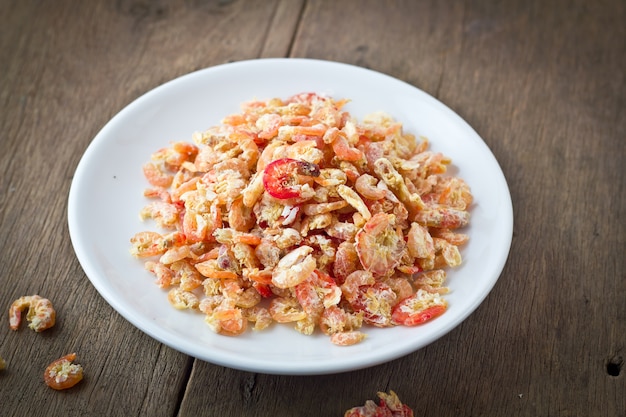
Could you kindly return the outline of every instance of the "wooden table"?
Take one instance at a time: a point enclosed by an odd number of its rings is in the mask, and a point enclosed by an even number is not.
[[[620,0],[398,1],[316,0],[222,1],[69,1],[1,0],[0,7],[0,299],[4,324],[0,329],[0,354],[8,364],[0,374],[0,414],[20,416],[136,416],[342,416],[345,410],[375,398],[377,391],[395,390],[418,416],[626,416],[626,275],[626,194],[625,157],[626,119],[626,3]],[[107,121],[135,98],[164,82],[191,71],[231,61],[268,57],[303,57],[339,61],[374,69],[415,85],[450,106],[476,129],[496,156],[507,179],[514,206],[515,227],[510,256],[498,283],[482,305],[461,325],[431,345],[392,362],[359,371],[323,376],[276,376],[232,370],[188,357],[148,337],[113,310],[91,285],[73,253],[67,227],[67,197],[77,163],[92,139]],[[7,308],[20,295],[40,293],[53,300],[60,318],[54,328],[39,334],[26,329],[9,331]],[[45,387],[41,373],[50,360],[70,351],[78,352],[86,379],[69,391],[58,392]]]

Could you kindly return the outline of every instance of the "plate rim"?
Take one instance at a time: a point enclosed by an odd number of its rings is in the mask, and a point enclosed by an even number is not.
[[[121,108],[98,132],[89,143],[77,165],[68,195],[68,227],[73,249],[81,266],[91,283],[110,306],[134,326],[154,339],[180,352],[214,364],[240,370],[270,374],[295,375],[313,375],[346,372],[378,365],[405,356],[422,348],[443,337],[467,319],[491,292],[502,273],[510,254],[513,230],[513,207],[509,188],[504,174],[497,160],[484,140],[464,119],[442,102],[415,86],[387,74],[366,68],[339,62],[305,58],[263,58],[238,61],[207,67],[184,74],[159,85],[142,94]],[[82,173],[88,160],[106,138],[109,130],[125,114],[176,83],[213,72],[248,66],[265,65],[296,65],[312,65],[333,66],[351,71],[361,71],[376,77],[383,77],[391,82],[399,83],[424,97],[430,104],[434,104],[449,117],[453,118],[477,138],[498,168],[499,180],[504,182],[500,185],[506,190],[503,215],[507,218],[503,250],[504,256],[500,257],[492,269],[496,272],[488,282],[480,297],[475,298],[472,304],[452,322],[416,348],[380,356],[374,362],[362,363],[357,360],[347,362],[341,366],[312,364],[303,368],[299,364],[285,363],[280,366],[272,366],[261,364],[257,358],[252,361],[245,358],[239,366],[223,359],[204,356],[180,347],[151,328],[147,328],[140,323],[119,300],[112,296],[99,280],[94,280],[93,275],[98,275],[88,260],[88,254],[84,246],[79,245],[80,241],[76,211],[80,204],[77,191],[85,177]]]

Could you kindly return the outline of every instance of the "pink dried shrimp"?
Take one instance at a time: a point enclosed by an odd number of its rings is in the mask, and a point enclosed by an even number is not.
[[[451,159],[429,150],[428,140],[403,132],[402,125],[384,113],[369,114],[360,123],[342,108],[349,102],[306,92],[287,98],[243,103],[241,113],[225,117],[220,125],[193,135],[193,143],[177,142],[154,153],[142,171],[151,186],[143,194],[152,200],[140,213],[142,219],[152,219],[160,231],[141,231],[131,238],[131,254],[146,261],[146,269],[155,275],[157,285],[169,291],[168,298],[175,308],[200,311],[212,331],[234,337],[250,329],[262,330],[273,322],[290,323],[302,334],[311,334],[318,329],[329,336],[332,343],[346,347],[364,340],[363,324],[381,327],[420,325],[446,312],[446,270],[462,263],[459,248],[469,237],[457,230],[468,225],[472,194],[464,180],[445,174]]]
[[[345,412],[344,417],[413,417],[413,410],[407,405],[402,403],[394,391],[390,391],[389,394],[382,392],[378,392],[379,402],[378,404],[371,400],[367,400],[363,406],[353,407]]]

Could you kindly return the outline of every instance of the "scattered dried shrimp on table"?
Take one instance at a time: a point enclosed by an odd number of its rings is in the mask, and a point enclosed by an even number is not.
[[[360,329],[364,323],[380,327],[421,324],[445,312],[446,268],[461,264],[459,248],[469,237],[456,230],[467,225],[472,197],[469,187],[462,179],[445,174],[451,159],[429,150],[428,140],[403,132],[402,125],[384,113],[371,114],[359,122],[343,109],[347,102],[307,92],[288,98],[243,103],[241,113],[225,117],[221,124],[193,136],[193,143],[178,142],[156,152],[142,170],[151,186],[143,194],[153,200],[140,213],[142,219],[152,219],[163,232],[143,231],[131,238],[131,254],[146,259],[145,267],[156,276],[156,284],[169,290],[168,299],[175,308],[202,311],[210,328],[220,334],[239,335],[250,325],[258,331],[274,323],[293,323],[302,334],[311,334],[317,329],[330,336],[333,343],[344,346],[360,342],[365,336]]]

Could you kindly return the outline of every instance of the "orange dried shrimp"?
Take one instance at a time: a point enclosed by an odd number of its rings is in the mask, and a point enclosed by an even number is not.
[[[299,332],[310,335],[318,328],[337,345],[352,345],[364,339],[363,323],[379,327],[419,325],[445,312],[446,269],[461,264],[460,246],[469,238],[456,230],[468,225],[472,196],[468,185],[459,178],[445,174],[451,159],[429,150],[428,140],[403,132],[402,125],[384,113],[375,113],[359,122],[342,109],[347,102],[307,92],[284,99],[244,102],[241,113],[225,117],[221,124],[193,136],[193,143],[178,142],[154,153],[142,170],[151,186],[143,194],[152,200],[140,213],[141,219],[152,219],[163,232],[143,231],[131,238],[131,254],[146,260],[145,268],[155,275],[158,286],[169,290],[168,300],[176,308],[197,310],[205,315],[208,326],[217,333],[234,336],[246,331],[249,322],[256,331],[275,323],[292,323]]]
[[[367,400],[363,406],[354,407],[348,410],[344,413],[344,417],[413,417],[413,410],[407,405],[402,403],[397,395],[394,391],[390,391],[389,394],[382,392],[378,392],[379,402],[378,404],[371,400]]]
[[[72,363],[76,358],[76,353],[71,353],[56,360],[49,364],[44,372],[44,380],[47,386],[56,390],[64,390],[72,387],[83,379],[83,369],[81,365]]]

